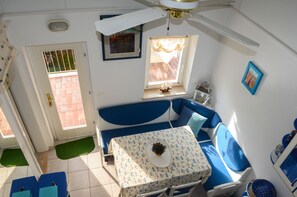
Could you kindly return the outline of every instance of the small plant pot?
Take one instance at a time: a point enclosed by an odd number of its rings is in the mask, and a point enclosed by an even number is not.
[[[160,142],[156,142],[154,143],[153,143],[152,147],[152,151],[158,156],[160,156],[164,153],[166,149],[166,145],[165,145]]]
[[[158,139],[151,142],[147,145],[147,156],[150,163],[157,167],[162,167],[160,168],[167,167],[172,164],[172,153],[170,147],[166,142],[166,141],[159,139]]]

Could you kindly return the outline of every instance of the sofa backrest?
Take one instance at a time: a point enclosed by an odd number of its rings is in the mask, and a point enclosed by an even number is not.
[[[99,112],[100,117],[106,121],[112,124],[119,125],[133,125],[146,123],[158,118],[164,114],[170,107],[170,101],[168,100],[159,100],[157,101],[142,102],[136,103],[126,104],[108,107],[103,108],[98,110]]]
[[[207,128],[214,128],[218,125],[217,124],[221,122],[221,119],[219,115],[214,111],[204,106],[197,103],[196,102],[181,98],[177,98],[179,99],[173,99],[172,102],[172,107],[174,111],[178,114],[180,114],[183,106],[186,106],[194,111],[199,114],[207,118],[206,122],[204,123],[202,127]]]
[[[225,125],[221,123],[221,124],[218,125],[215,137],[216,139],[216,143],[215,143],[220,154],[226,165],[232,170],[236,172],[240,172],[245,170],[246,168],[250,167],[250,164],[246,157],[244,153],[228,129]]]

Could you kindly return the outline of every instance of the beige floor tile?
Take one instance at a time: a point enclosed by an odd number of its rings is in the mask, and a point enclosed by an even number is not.
[[[90,169],[89,171],[90,181],[90,185],[91,187],[105,185],[105,184],[109,184],[111,183],[111,179],[108,173],[102,168],[98,168],[96,169]]]
[[[115,197],[119,197],[120,189],[119,185],[115,183],[113,183],[111,184],[112,190],[112,196]]]
[[[48,173],[51,172],[58,172],[63,171],[67,173],[68,171],[68,160],[52,159],[50,160],[48,160]]]
[[[7,171],[6,183],[8,183],[12,182],[12,180],[25,177],[27,176],[28,168],[28,166],[23,166],[21,167],[9,167]]]
[[[48,151],[48,157],[49,161],[51,159],[57,159],[58,158],[56,154],[56,150],[55,149],[51,149],[53,150]]]
[[[11,183],[6,183],[5,185],[4,183],[3,197],[9,197],[10,195]]]
[[[114,165],[108,165],[107,168],[108,171],[112,177],[111,182],[112,183],[114,183],[118,181],[117,176],[116,170]]]
[[[4,184],[6,180],[7,172],[8,168],[4,167],[1,167],[0,170],[0,185]]]
[[[4,184],[0,184],[0,196],[4,196],[4,193],[3,195],[4,191]]]
[[[97,153],[91,153],[87,155],[88,159],[88,165],[90,169],[98,168],[102,167],[101,156],[100,152],[95,152]]]
[[[83,155],[85,156],[82,156],[67,160],[69,161],[69,171],[70,173],[73,172],[85,170],[88,170],[88,155]]]
[[[91,197],[112,197],[112,191],[111,184],[108,184],[106,185],[94,187],[91,187]]]
[[[70,192],[71,197],[89,197],[91,196],[91,192],[90,188],[86,188],[86,189],[77,190]]]
[[[70,173],[69,174],[69,179],[68,184],[70,192],[71,191],[76,190],[89,188],[90,187],[89,174],[88,170],[84,170],[86,171],[81,171]]]

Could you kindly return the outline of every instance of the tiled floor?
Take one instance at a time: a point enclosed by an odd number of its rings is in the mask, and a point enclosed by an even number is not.
[[[119,192],[120,188],[112,177],[107,172],[103,167],[101,161],[101,157],[97,143],[97,139],[95,137],[94,140],[96,147],[93,152],[87,155],[82,156],[75,158],[67,160],[62,160],[58,159],[54,150],[48,151],[48,163],[47,170],[48,172],[65,171],[67,175],[68,183],[68,189],[70,192],[71,197],[118,197]],[[114,170],[112,165],[106,166],[109,171],[114,174],[112,171]]]

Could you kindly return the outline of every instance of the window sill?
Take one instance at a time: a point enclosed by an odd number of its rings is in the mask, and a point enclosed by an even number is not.
[[[172,87],[172,88],[169,92],[165,93],[163,93],[159,90],[161,89],[150,89],[144,90],[143,100],[144,99],[151,99],[156,98],[169,97],[176,96],[185,95],[187,94],[184,88],[185,87],[179,86],[175,87]]]

